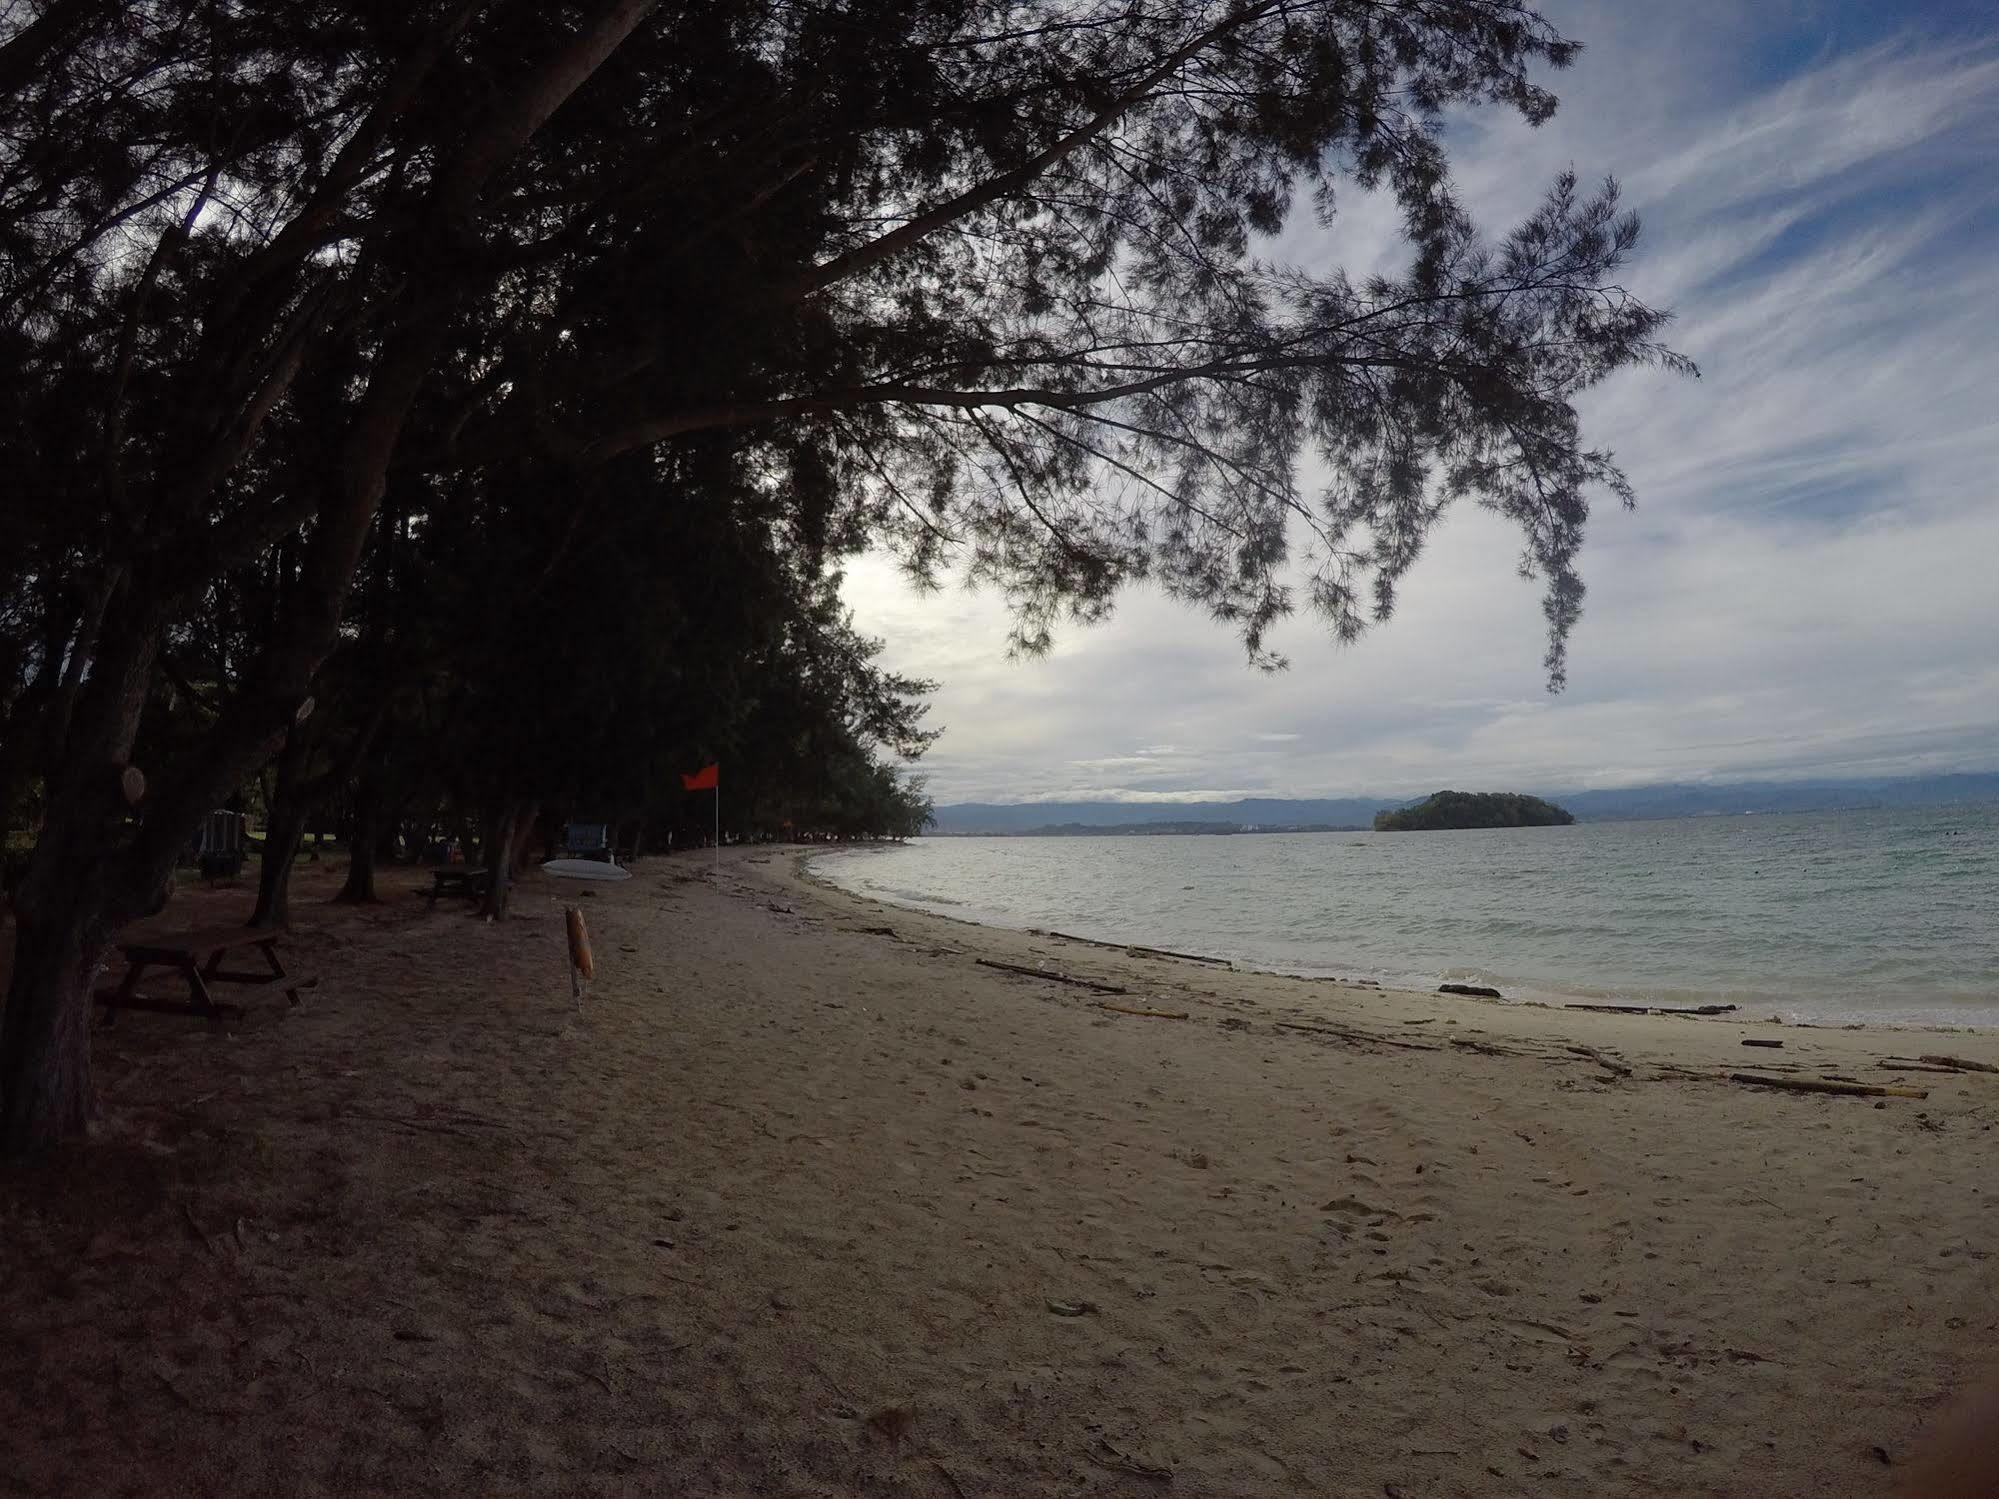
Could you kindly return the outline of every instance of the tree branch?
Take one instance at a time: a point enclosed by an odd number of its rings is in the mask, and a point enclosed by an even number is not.
[[[1016,191],[1098,136],[1185,64],[1221,38],[1262,18],[1277,7],[1278,0],[1259,0],[1201,32],[1168,55],[1086,121],[1017,167],[996,175],[914,216],[887,233],[812,268],[789,287],[788,300],[802,300],[830,285],[866,271],[953,222]]]

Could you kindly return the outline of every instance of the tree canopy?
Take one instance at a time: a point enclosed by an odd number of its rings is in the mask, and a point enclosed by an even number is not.
[[[17,0],[0,14],[0,447],[19,502],[0,518],[0,800],[15,808],[32,782],[40,837],[17,894],[17,960],[0,1047],[0,1132],[15,1146],[75,1130],[90,1108],[80,958],[146,903],[196,821],[289,743],[306,704],[350,681],[406,684],[390,710],[353,712],[317,753],[380,759],[418,704],[450,704],[451,731],[478,745],[484,810],[522,806],[558,779],[543,729],[566,709],[507,698],[506,664],[533,661],[537,687],[567,682],[573,737],[623,746],[655,697],[711,698],[744,725],[781,709],[734,695],[755,652],[787,652],[809,682],[837,560],[872,539],[928,579],[950,558],[1008,598],[1022,650],[1044,649],[1062,620],[1101,618],[1124,583],[1148,576],[1236,631],[1259,662],[1273,622],[1304,606],[1345,639],[1386,614],[1436,519],[1458,499],[1495,508],[1521,528],[1520,568],[1544,582],[1552,685],[1583,596],[1575,562],[1593,494],[1631,495],[1610,454],[1583,442],[1573,400],[1621,366],[1683,363],[1656,341],[1664,319],[1617,279],[1638,232],[1615,192],[1561,177],[1524,224],[1484,234],[1453,195],[1442,139],[1447,112],[1484,104],[1543,121],[1576,44],[1512,0],[422,0]],[[725,536],[759,557],[749,616],[784,594],[802,633],[726,636],[740,656],[636,650],[593,660],[589,642],[537,623],[592,574],[537,579],[537,564],[602,538],[604,577]],[[1368,276],[1273,261],[1269,236],[1301,214],[1329,223],[1353,191],[1395,202],[1408,248],[1398,273]],[[639,628],[730,609],[688,568],[633,606]],[[137,820],[114,795],[141,757],[147,785]],[[405,564],[436,609],[398,615]],[[449,692],[424,676],[422,642],[454,669]],[[197,641],[218,669],[196,680]]]

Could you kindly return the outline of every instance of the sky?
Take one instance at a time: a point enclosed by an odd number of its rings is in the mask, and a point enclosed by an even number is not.
[[[1065,630],[1046,658],[1010,659],[999,599],[954,587],[922,597],[872,555],[851,566],[845,592],[862,627],[886,640],[889,666],[939,681],[929,721],[946,732],[920,765],[937,801],[1166,800],[1413,794],[1435,789],[1591,789],[1650,783],[1911,774],[1999,767],[1999,7],[1774,0],[1542,6],[1586,51],[1569,71],[1549,77],[1562,109],[1539,131],[1494,110],[1452,121],[1449,144],[1461,193],[1487,230],[1503,233],[1568,165],[1587,182],[1614,174],[1646,227],[1627,285],[1678,315],[1665,340],[1701,366],[1700,380],[1628,371],[1582,400],[1585,438],[1614,451],[1640,494],[1636,512],[1599,502],[1581,565],[1590,592],[1561,695],[1545,691],[1539,587],[1516,576],[1519,541],[1506,522],[1470,507],[1453,511],[1402,588],[1394,619],[1347,647],[1303,613],[1272,634],[1290,670],[1258,673],[1226,629],[1144,587],[1127,593],[1109,623]],[[1394,264],[1388,217],[1363,203],[1324,230],[1303,214],[1272,254],[1314,269]]]

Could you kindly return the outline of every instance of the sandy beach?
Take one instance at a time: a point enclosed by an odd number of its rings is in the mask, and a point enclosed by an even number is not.
[[[1245,973],[893,910],[815,883],[789,850],[647,860],[628,883],[587,887],[531,875],[501,926],[414,898],[414,872],[389,872],[387,904],[357,912],[328,904],[337,867],[300,871],[290,953],[322,983],[298,1012],[259,992],[231,1027],[132,1013],[97,1039],[106,1117],[87,1147],[0,1176],[0,1493],[62,1494],[1303,1495],[1885,1494],[1937,1411],[1989,1359],[1999,1325],[1994,1158],[1999,1076],[1888,1062],[1934,1053],[1999,1064],[1999,1036],[1582,1013]],[[1774,1093],[1727,1080],[1737,1070],[1927,1087],[1924,1100]],[[561,905],[587,910],[600,972],[579,1009],[565,979]],[[170,917],[247,910],[248,889],[184,897]],[[1096,990],[989,965],[1053,969]]]

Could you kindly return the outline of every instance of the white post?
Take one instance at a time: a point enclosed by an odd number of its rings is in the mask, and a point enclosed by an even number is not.
[[[714,843],[713,866],[716,872],[719,872],[719,772],[714,790]]]

